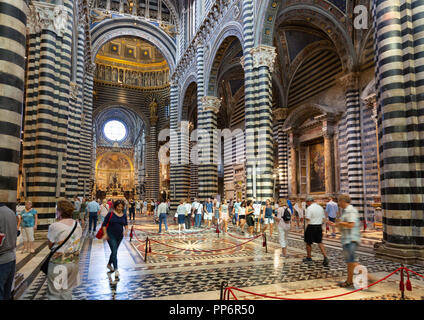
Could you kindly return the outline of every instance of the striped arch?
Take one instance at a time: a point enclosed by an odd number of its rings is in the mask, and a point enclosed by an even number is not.
[[[175,40],[169,37],[164,31],[148,22],[138,20],[124,17],[126,18],[118,18],[108,19],[94,26],[91,31],[92,51],[92,60],[93,64],[97,53],[104,44],[115,38],[125,36],[134,36],[150,42],[160,50],[168,64],[170,70],[170,74],[173,74],[175,67],[176,47]]]
[[[209,58],[205,67],[205,75],[206,73],[205,83],[209,85],[205,89],[208,96],[216,96],[218,88],[217,84],[218,76],[218,70],[222,62],[225,53],[231,44],[237,39],[242,47],[244,52],[243,30],[240,24],[235,22],[231,22],[224,26],[221,31],[219,35],[213,45],[211,46]]]
[[[120,102],[107,102],[109,103],[96,107],[96,108],[93,112],[92,118],[95,119],[104,112],[107,112],[108,109],[112,109],[118,107],[123,107],[128,109],[137,114],[142,120],[145,127],[147,133],[150,129],[150,122],[148,116],[139,110],[139,109],[132,106],[128,104]]]
[[[331,38],[337,50],[339,57],[346,57],[342,60],[344,72],[354,69],[358,63],[358,57],[352,42],[343,25],[329,12],[319,7],[308,4],[297,4],[289,6],[281,11],[280,8],[282,1],[273,0],[269,0],[267,5],[262,6],[259,16],[259,21],[258,25],[255,36],[257,45],[261,44],[273,46],[273,35],[276,28],[288,20],[299,19],[305,20],[309,23],[322,30]],[[327,29],[331,30],[330,34]]]
[[[196,83],[197,86],[197,77],[195,72],[193,70],[193,72],[189,74],[187,78],[184,80],[183,81],[183,85],[180,90],[182,99],[179,99],[178,112],[178,122],[179,122],[186,119],[183,119],[183,108],[184,98],[186,94],[187,90],[192,83]]]

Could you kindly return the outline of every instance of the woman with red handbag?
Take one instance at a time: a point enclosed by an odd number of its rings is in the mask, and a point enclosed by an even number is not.
[[[114,208],[105,218],[101,229],[103,233],[102,240],[107,240],[108,243],[111,250],[111,253],[107,267],[109,269],[109,273],[115,273],[115,280],[119,280],[119,275],[117,257],[118,248],[124,236],[126,236],[128,232],[128,226],[127,217],[123,210],[124,210],[125,202],[122,200],[117,200],[114,204]]]

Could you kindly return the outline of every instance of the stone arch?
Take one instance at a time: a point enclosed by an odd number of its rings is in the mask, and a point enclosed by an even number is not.
[[[290,113],[286,119],[283,125],[283,130],[285,130],[299,126],[309,117],[320,114],[323,114],[329,116],[335,116],[339,114],[338,110],[326,105],[317,104],[313,103],[307,103],[309,104],[304,104],[297,107],[292,111]]]
[[[361,98],[361,101],[365,101],[371,97],[376,95],[376,83],[375,78],[373,78],[362,91],[360,98]]]
[[[243,31],[242,27],[239,23],[235,22],[229,22],[222,28],[214,43],[211,45],[208,58],[205,62],[205,87],[206,95],[212,96],[216,96],[217,92],[217,73],[218,69],[221,64],[222,60],[222,56],[217,59],[219,52],[225,53],[228,48],[234,41],[238,40],[242,48],[244,55],[244,50]],[[212,73],[217,72],[214,74]]]
[[[93,112],[93,120],[103,112],[107,111],[108,109],[112,109],[118,107],[123,107],[130,110],[138,115],[141,119],[144,125],[145,128],[149,133],[150,129],[150,123],[149,119],[147,115],[137,108],[128,104],[122,102],[112,101],[105,104],[98,106]]]
[[[317,28],[324,31],[332,41],[342,62],[343,68],[346,73],[355,69],[358,64],[358,60],[356,52],[352,42],[344,27],[332,14],[320,7],[314,6],[310,4],[295,4],[281,10],[278,9],[282,1],[269,0],[267,6],[264,5],[260,13],[260,21],[264,21],[265,27],[260,22],[256,31],[256,40],[257,44],[273,45],[273,34],[275,29],[283,23],[301,18]],[[264,32],[259,32],[261,28],[263,28]]]
[[[93,64],[97,53],[104,44],[118,37],[127,36],[134,36],[150,42],[160,50],[168,64],[171,75],[175,69],[175,60],[177,48],[175,42],[172,38],[159,28],[147,22],[126,17],[124,18],[120,18],[108,19],[94,26],[91,31],[92,59]]]
[[[183,112],[183,108],[184,98],[189,87],[192,83],[195,83],[197,86],[197,76],[195,72],[193,71],[183,80],[183,84],[180,91],[181,93],[181,98],[179,99],[178,112],[178,120],[179,122],[183,120],[182,117]]]

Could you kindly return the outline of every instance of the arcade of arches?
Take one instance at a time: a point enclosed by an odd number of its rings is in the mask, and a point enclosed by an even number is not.
[[[57,198],[92,197],[99,199],[169,199],[172,218],[181,199],[255,200],[264,203],[268,199],[287,199],[304,201],[310,195],[324,207],[329,198],[348,193],[359,214],[364,242],[370,244],[365,257],[418,265],[424,263],[423,115],[424,73],[422,69],[424,2],[417,0],[400,1],[272,0],[52,0],[46,1],[0,0],[0,138],[0,201],[15,209],[17,203],[30,199],[38,214],[37,241],[44,242],[48,228],[55,220]],[[154,257],[154,263],[172,262],[178,254],[170,251]],[[303,247],[301,234],[294,232],[289,241],[300,252]],[[356,12],[353,1],[362,7],[361,29],[355,26]],[[128,252],[144,252],[141,247],[125,245]],[[136,220],[152,230],[157,227],[150,221]],[[269,261],[262,257],[263,268]],[[249,263],[240,255],[240,263]]]

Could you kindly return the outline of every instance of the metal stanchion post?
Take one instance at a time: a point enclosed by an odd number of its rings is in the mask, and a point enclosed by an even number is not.
[[[220,291],[220,300],[223,300],[224,296],[223,297],[224,289],[224,288],[228,286],[228,282],[227,281],[223,281],[221,282]]]
[[[148,245],[148,237],[146,237],[145,248],[145,263],[147,263],[147,259]]]
[[[404,291],[405,291],[404,284],[404,272],[403,274],[404,270],[403,267],[404,267],[402,263],[401,265],[402,269],[401,270],[400,276],[401,278],[400,283],[401,299],[404,300],[405,300]]]

